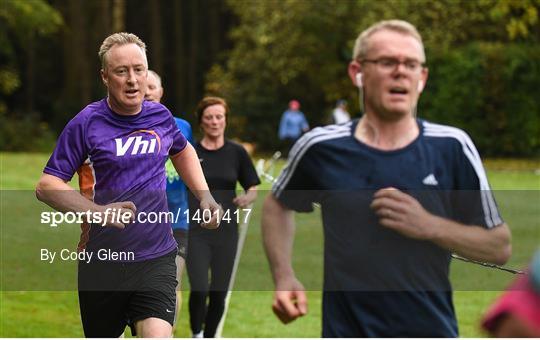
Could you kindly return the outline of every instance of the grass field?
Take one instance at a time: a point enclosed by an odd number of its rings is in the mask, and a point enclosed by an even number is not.
[[[75,249],[79,234],[79,228],[69,224],[52,228],[39,224],[39,211],[46,207],[34,199],[33,190],[48,156],[42,154],[18,154],[0,153],[0,283],[0,337],[83,337],[79,318],[76,285],[76,264],[48,265],[39,262],[39,247]],[[287,326],[280,325],[270,310],[273,287],[261,244],[259,222],[262,196],[255,206],[237,278],[238,291],[233,292],[229,313],[223,335],[229,337],[320,337],[320,309],[322,274],[322,230],[318,213],[297,215],[298,227],[295,245],[294,261],[298,276],[309,290],[309,315]],[[490,180],[503,216],[513,230],[513,256],[508,266],[523,267],[540,242],[540,177],[534,170],[540,168],[540,161],[491,160],[486,162]],[[462,337],[484,336],[478,328],[478,320],[489,304],[512,279],[514,275],[460,262],[453,262],[451,270],[452,283],[456,289],[455,302]],[[183,306],[175,336],[190,337],[186,304],[188,292],[184,292]]]

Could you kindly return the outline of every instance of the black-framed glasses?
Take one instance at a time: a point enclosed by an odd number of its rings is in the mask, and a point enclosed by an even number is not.
[[[372,63],[376,65],[381,71],[387,72],[391,72],[395,70],[399,65],[403,64],[406,70],[410,72],[417,72],[425,67],[425,63],[414,59],[407,59],[403,61],[396,58],[383,57],[376,59],[364,59],[359,62],[364,63]]]

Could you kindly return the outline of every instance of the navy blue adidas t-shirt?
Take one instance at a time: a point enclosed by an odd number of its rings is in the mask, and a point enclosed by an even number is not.
[[[375,336],[454,337],[458,335],[449,279],[450,252],[430,242],[411,239],[379,225],[377,217],[369,207],[377,190],[389,187],[397,188],[413,196],[431,213],[463,223],[491,228],[502,223],[496,204],[490,191],[486,175],[476,148],[467,134],[459,129],[418,120],[420,134],[412,143],[401,149],[390,151],[381,151],[365,145],[353,136],[358,120],[346,124],[329,126],[315,129],[303,136],[291,150],[288,163],[273,188],[274,197],[291,209],[301,212],[313,211],[313,203],[319,203],[321,207],[325,240],[323,318],[323,336]]]

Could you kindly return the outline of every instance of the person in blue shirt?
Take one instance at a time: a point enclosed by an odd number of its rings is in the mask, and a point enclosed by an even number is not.
[[[179,216],[179,218],[173,220],[171,224],[173,235],[178,245],[178,255],[176,259],[177,269],[177,278],[180,287],[187,252],[189,220],[186,216],[188,209],[188,191],[186,186],[179,176],[170,159],[166,163],[165,168],[167,180],[167,184],[166,191],[169,211],[173,212],[174,216]],[[148,86],[145,96],[145,100],[160,102],[164,92],[160,76],[155,71],[149,70],[147,80]],[[178,117],[174,117],[176,125],[180,131],[185,137],[189,143],[194,144],[194,139],[191,126],[189,122]],[[181,290],[178,290],[177,297],[177,310],[181,305]]]
[[[322,333],[323,337],[457,337],[458,332],[449,279],[449,268],[452,252],[479,261],[504,264],[511,255],[510,231],[500,216],[479,155],[469,136],[461,130],[415,118],[416,106],[428,77],[422,40],[414,25],[400,20],[378,22],[359,35],[348,70],[352,82],[363,94],[365,115],[346,124],[317,128],[303,135],[291,150],[288,162],[263,205],[262,224],[263,241],[275,283],[273,311],[284,324],[307,314],[307,299],[303,285],[296,277],[291,261],[294,232],[294,212],[311,212],[315,203],[320,204],[324,233],[324,271]]]
[[[309,125],[304,115],[300,110],[300,103],[296,100],[291,100],[289,103],[289,108],[283,113],[280,121],[278,135],[279,139],[285,146],[284,154],[287,155],[290,148],[301,136],[301,135],[309,130]]]

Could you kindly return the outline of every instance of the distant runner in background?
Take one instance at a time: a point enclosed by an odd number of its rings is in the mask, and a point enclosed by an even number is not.
[[[203,133],[202,139],[195,146],[200,163],[212,194],[223,208],[224,213],[219,230],[209,231],[201,227],[196,219],[196,206],[192,207],[190,198],[190,215],[193,216],[190,226],[187,259],[187,268],[191,291],[189,300],[190,322],[193,337],[214,337],[225,308],[225,302],[234,264],[238,241],[239,214],[257,198],[257,186],[260,181],[248,153],[241,145],[224,137],[229,110],[225,100],[218,97],[205,97],[199,103],[196,110],[197,120]],[[243,187],[243,192],[236,194],[237,182]]]
[[[179,314],[182,303],[181,286],[181,281],[185,264],[187,249],[189,222],[185,214],[188,210],[188,193],[187,188],[176,171],[170,159],[165,164],[167,179],[167,198],[169,210],[181,217],[171,223],[174,237],[178,245],[178,254],[176,258],[178,287],[177,292],[177,314],[176,319],[178,319]],[[161,77],[154,71],[148,70],[148,88],[145,95],[145,99],[150,101],[160,102],[164,92],[162,85]],[[192,128],[188,121],[174,116],[176,125],[180,131],[192,146],[194,143]]]
[[[332,113],[332,119],[334,124],[341,124],[349,122],[351,118],[349,113],[347,110],[347,101],[343,100],[338,100],[335,108]]]
[[[283,153],[286,157],[291,147],[303,134],[309,130],[309,125],[304,114],[300,110],[300,103],[296,100],[290,100],[288,109],[283,114],[280,121],[278,135],[279,139],[283,144]]]

